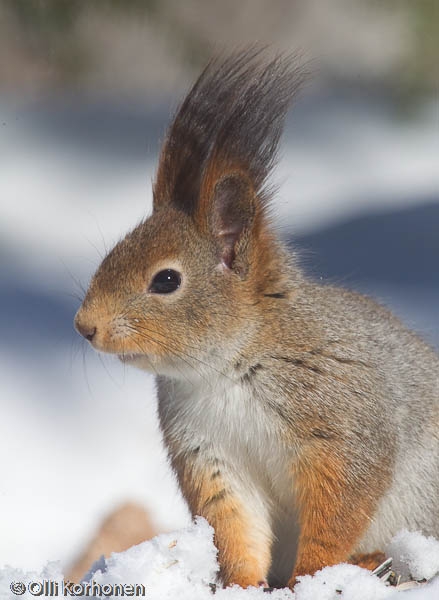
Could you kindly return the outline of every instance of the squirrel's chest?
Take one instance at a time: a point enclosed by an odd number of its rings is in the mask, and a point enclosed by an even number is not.
[[[264,487],[276,485],[276,481],[288,479],[287,473],[291,471],[291,456],[287,446],[283,440],[282,427],[264,405],[263,399],[246,386],[226,383],[207,386],[193,386],[188,383],[174,382],[164,379],[158,379],[159,403],[159,415],[165,440],[172,440],[171,446],[177,445],[180,452],[185,453],[201,447],[204,455],[222,461],[238,472],[252,476],[262,482]]]

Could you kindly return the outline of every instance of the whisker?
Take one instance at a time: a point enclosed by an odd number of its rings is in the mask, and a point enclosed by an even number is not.
[[[101,237],[101,240],[104,248],[105,254],[104,256],[108,254],[108,250],[105,239],[104,235],[100,226],[97,218],[95,214],[90,211],[89,210],[89,215],[94,219],[95,223]],[[101,259],[103,258],[101,251],[99,250],[95,247]]]
[[[84,341],[79,338],[79,336],[72,336],[70,344],[70,370],[72,373],[73,363],[73,362],[77,359],[78,355],[82,348],[82,341]]]
[[[184,356],[210,368],[211,369],[216,371],[223,376],[227,377],[228,376],[220,372],[212,366],[198,358],[193,356],[186,352],[181,353],[177,353],[172,347],[153,336],[151,336],[149,330],[142,328],[146,331],[140,331],[136,327],[130,326],[131,330],[139,335],[140,334],[145,340],[154,342],[162,346],[169,353],[174,357],[184,362],[202,378],[206,383],[210,383],[200,370],[196,368],[194,364],[184,358]],[[176,368],[182,373],[180,369],[179,369],[176,364]]]
[[[149,333],[153,333],[154,335],[158,335],[163,338],[167,341],[168,338],[163,334],[159,332],[150,329],[144,325],[140,324],[130,326],[135,330],[140,330],[145,331]],[[186,343],[185,342],[185,347],[191,349],[198,350],[200,347]],[[212,355],[221,358],[224,356],[223,355],[214,351],[211,351]],[[196,357],[190,356],[192,355],[187,354],[187,356],[196,360],[201,360]],[[210,368],[215,369],[211,364],[205,363]],[[227,376],[219,371],[218,371],[221,375]]]
[[[69,292],[71,293],[67,293],[68,296],[77,300],[81,303],[83,302],[84,296],[80,296],[79,294],[74,292]]]
[[[101,263],[105,256],[101,251],[90,239],[86,237],[87,242],[90,244],[97,253],[99,256]]]
[[[216,368],[212,365],[192,355],[187,352],[183,351],[184,356],[190,359],[194,360],[203,365],[214,371],[220,375],[232,381],[232,379],[225,373]],[[149,338],[147,337],[144,339],[149,339],[154,342],[159,344],[172,354],[177,357],[183,360],[192,368],[195,366],[188,361],[183,359],[181,355],[174,350],[166,343],[149,336]],[[136,324],[136,327],[129,325],[128,327],[133,331],[137,333],[141,332],[152,333],[156,334],[159,333],[150,330],[144,326]],[[202,375],[197,371],[200,376]]]
[[[135,340],[131,338],[131,340],[141,352],[143,355],[144,351],[144,348]],[[149,359],[147,355],[144,355],[150,366],[156,375],[158,374],[155,367]]]
[[[188,383],[192,384],[192,383],[189,378],[187,378],[182,370],[177,366],[176,367],[177,369],[182,376]],[[145,350],[136,340],[132,339],[131,340],[143,354]],[[154,371],[156,375],[158,374],[156,368],[148,358],[147,354],[145,357],[147,359],[149,364]],[[200,377],[202,377],[201,373],[199,373]]]
[[[180,356],[170,347],[165,343],[157,339],[150,335],[143,333],[139,333],[143,339],[156,343],[165,348],[170,354],[179,358],[185,362],[191,369],[193,369],[202,377],[201,373],[195,369],[194,365],[187,360]],[[139,334],[138,329],[132,326],[128,325],[128,328],[135,333]],[[187,357],[196,360],[195,357],[191,357],[190,355],[186,354]],[[146,349],[140,348],[143,353]],[[134,342],[136,341],[131,338]]]
[[[125,384],[126,378],[126,365],[124,361],[122,361],[123,367],[123,380]],[[122,356],[125,356],[124,341],[122,341],[123,350],[122,351]]]
[[[89,394],[93,397],[93,393],[90,384],[88,376],[87,366],[86,355],[86,348],[87,348],[86,344],[82,344],[82,359],[84,374],[84,376]]]
[[[98,355],[99,361],[102,366],[113,383],[120,389],[122,387],[120,383],[116,381],[116,380],[111,374],[111,373],[107,367],[107,366],[101,353],[98,353]]]
[[[80,289],[81,295],[79,299],[81,303],[86,294],[86,290],[78,278],[71,272],[70,268],[66,265],[62,259],[60,259],[60,261],[62,265],[64,270],[76,286],[76,287]]]

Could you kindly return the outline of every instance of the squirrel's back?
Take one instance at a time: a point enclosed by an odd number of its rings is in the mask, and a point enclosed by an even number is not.
[[[358,460],[370,460],[374,453],[378,462],[386,463],[390,458],[391,474],[388,488],[381,501],[369,528],[357,546],[357,550],[370,552],[377,547],[383,547],[396,532],[402,528],[421,531],[439,538],[439,388],[439,358],[437,353],[387,309],[366,296],[340,288],[309,282],[303,282],[280,328],[283,332],[285,345],[293,349],[298,343],[297,331],[305,331],[304,322],[314,333],[318,331],[320,336],[318,343],[306,348],[310,338],[308,333],[299,343],[304,345],[304,351],[293,358],[294,370],[303,369],[302,382],[306,390],[301,401],[318,405],[326,423],[332,431],[339,426],[337,435],[352,435],[352,448],[358,443],[360,450]],[[287,361],[281,359],[282,365],[278,372],[287,367]]]

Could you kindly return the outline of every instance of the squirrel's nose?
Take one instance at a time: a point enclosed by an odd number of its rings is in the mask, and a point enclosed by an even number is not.
[[[86,339],[91,342],[96,333],[97,329],[96,326],[81,322],[77,317],[75,320],[75,326],[78,332]]]

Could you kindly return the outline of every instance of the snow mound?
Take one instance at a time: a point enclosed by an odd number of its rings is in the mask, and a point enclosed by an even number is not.
[[[411,577],[416,580],[430,579],[439,573],[439,541],[432,537],[425,537],[419,532],[410,532],[406,530],[402,530],[396,535],[388,546],[386,554],[393,557],[393,567],[395,571],[401,574],[404,579]]]
[[[97,561],[85,578],[89,582],[93,580],[101,585],[123,583],[144,584],[147,591],[146,596],[149,600],[162,599],[196,600],[211,597],[209,583],[215,583],[218,566],[216,558],[217,551],[213,541],[213,530],[204,519],[198,518],[193,525],[176,533],[162,534],[149,541],[144,542],[121,553],[113,553],[110,558]]]
[[[133,547],[122,553],[115,553],[108,559],[102,559],[95,564],[85,578],[89,582],[94,581],[102,585],[122,583],[145,584],[147,600],[215,600],[230,600],[259,598],[281,600],[295,598],[290,590],[277,590],[269,596],[260,589],[255,588],[246,590],[236,586],[226,589],[218,588],[214,596],[211,589],[217,581],[217,575],[219,568],[216,557],[217,551],[213,541],[214,529],[200,516],[193,525],[178,532],[160,535],[152,540]]]
[[[223,590],[219,585],[213,595],[218,572],[217,553],[213,540],[214,531],[203,518],[198,518],[194,524],[187,528],[174,533],[162,534],[151,540],[135,546],[124,552],[112,554],[109,558],[97,561],[81,583],[73,587],[67,582],[63,582],[63,576],[57,563],[49,563],[40,574],[7,567],[0,571],[0,600],[7,600],[19,597],[27,600],[34,597],[119,598],[125,596],[143,597],[149,600],[373,600],[437,600],[439,596],[439,577],[418,588],[400,592],[387,586],[370,572],[353,565],[345,564],[325,568],[313,575],[300,577],[294,593],[288,589],[275,590],[268,594],[261,588],[243,589],[236,585]],[[417,578],[429,578],[439,571],[439,541],[424,537],[420,534],[403,531],[392,540],[389,549],[399,567]]]
[[[47,595],[40,594],[39,586],[45,581],[51,581],[58,584],[58,589],[61,589],[63,578],[59,562],[49,562],[40,573],[30,571],[24,572],[20,569],[7,566],[0,570],[0,600],[7,600],[21,598],[26,599],[37,597],[47,597]],[[23,594],[23,585],[27,589]],[[33,592],[29,592],[29,587]]]
[[[300,577],[298,582],[295,587],[295,600],[334,600],[338,598],[345,600],[355,600],[359,599],[370,600],[380,600],[390,598],[393,592],[392,588],[388,587],[369,571],[354,565],[346,564],[341,564],[331,567],[326,567],[319,571],[313,576],[307,575]]]

